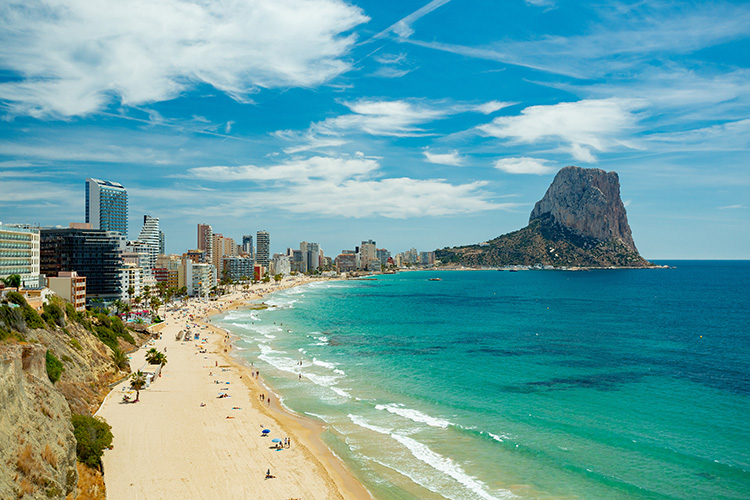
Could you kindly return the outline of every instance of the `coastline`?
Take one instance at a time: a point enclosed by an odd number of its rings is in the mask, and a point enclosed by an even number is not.
[[[285,500],[297,498],[356,500],[372,500],[372,496],[323,442],[320,436],[325,427],[285,409],[262,379],[253,377],[254,368],[232,355],[232,339],[229,333],[211,324],[210,317],[225,311],[243,307],[271,292],[307,283],[314,280],[295,279],[278,285],[260,285],[249,291],[236,291],[207,305],[194,299],[176,311],[168,312],[160,340],[151,340],[131,356],[131,368],[135,371],[141,368],[146,351],[152,346],[167,354],[168,360],[161,377],[148,389],[141,390],[139,404],[122,403],[121,396],[128,381],[118,384],[105,399],[97,414],[103,416],[112,427],[115,438],[113,449],[106,452],[103,458],[108,499],[157,498],[186,498],[219,499],[243,496]],[[175,336],[192,313],[191,331],[198,329],[200,341],[176,341]],[[291,438],[291,446],[280,450],[272,449],[271,438],[261,437],[261,427],[268,429],[272,438]],[[271,396],[270,406],[259,399],[260,393]],[[230,398],[217,398],[216,392],[230,394]],[[275,478],[266,480],[265,472],[270,469]]]

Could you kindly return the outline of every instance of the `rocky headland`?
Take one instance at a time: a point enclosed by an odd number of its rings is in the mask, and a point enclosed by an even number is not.
[[[436,256],[443,264],[473,267],[531,266],[548,266],[563,268],[653,267],[651,263],[640,256],[634,242],[620,194],[619,178],[617,173],[571,166],[560,170],[542,199],[535,204],[526,227],[498,237],[485,243],[436,250]]]

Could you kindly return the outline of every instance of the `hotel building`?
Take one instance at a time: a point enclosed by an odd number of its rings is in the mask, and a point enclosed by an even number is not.
[[[44,281],[40,274],[40,232],[39,228],[22,225],[6,225],[0,224],[0,278],[6,278],[11,275],[16,274],[21,277],[21,283],[23,287],[39,287],[44,285]]]
[[[105,231],[116,231],[127,238],[128,212],[128,201],[127,192],[123,186],[119,183],[90,178],[85,180],[85,222],[91,224],[93,229],[97,229]]]

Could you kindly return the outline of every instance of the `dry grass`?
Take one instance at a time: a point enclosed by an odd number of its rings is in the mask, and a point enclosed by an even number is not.
[[[33,449],[31,444],[27,444],[19,454],[17,459],[16,464],[18,468],[23,474],[28,476],[33,472],[37,470],[37,465],[36,460],[33,453]]]
[[[68,496],[69,499],[84,500],[106,500],[106,492],[104,482],[102,476],[98,471],[78,462],[77,465],[79,477],[76,492],[72,493]]]
[[[57,466],[57,458],[49,444],[47,444],[41,454],[43,459],[54,468],[58,467]]]
[[[36,486],[25,478],[21,480],[20,486],[19,499],[26,495],[32,495],[36,490]]]

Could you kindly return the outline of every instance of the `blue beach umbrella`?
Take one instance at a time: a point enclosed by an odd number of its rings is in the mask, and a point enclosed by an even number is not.
[[[281,442],[281,439],[277,438],[275,438],[271,440],[273,441],[271,442],[279,443],[277,442]]]
[[[271,432],[270,431],[269,429],[263,429],[262,432],[263,434],[267,434]]]

